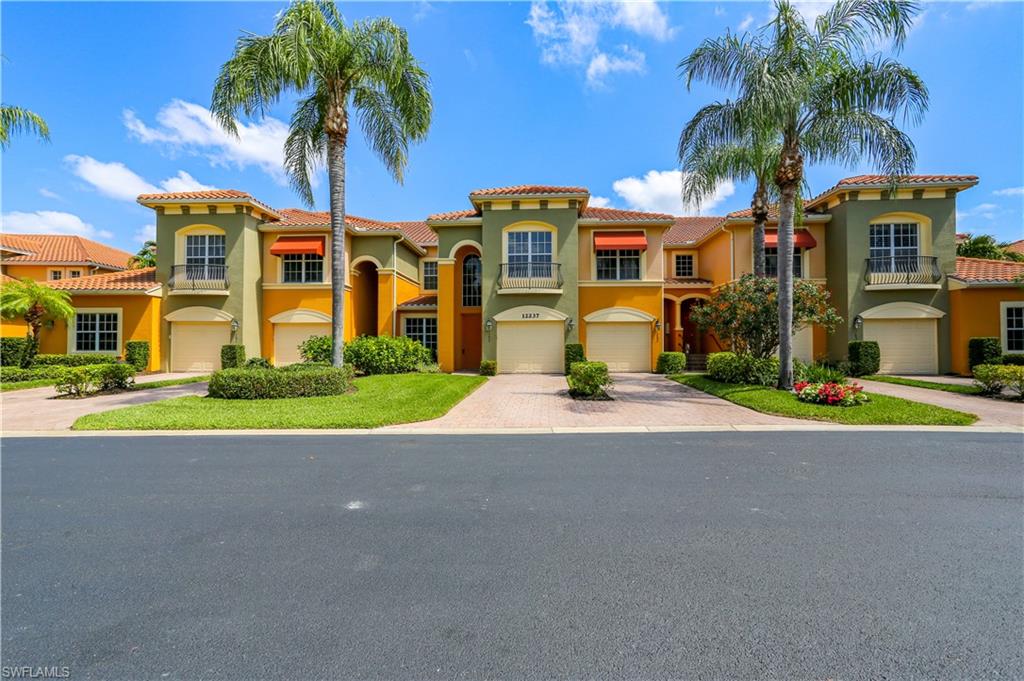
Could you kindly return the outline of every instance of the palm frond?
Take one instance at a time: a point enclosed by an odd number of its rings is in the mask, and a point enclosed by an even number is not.
[[[750,35],[737,36],[727,32],[725,36],[715,39],[706,39],[688,56],[679,63],[678,68],[681,77],[685,78],[687,89],[696,80],[725,88],[731,88],[745,81],[752,72],[758,72],[763,58],[764,50],[758,38]]]
[[[913,172],[916,158],[916,151],[912,140],[889,119],[869,111],[837,111],[830,113],[820,113],[814,120],[803,139],[803,146],[806,159],[812,163],[835,162],[851,165],[862,159],[866,159],[881,173],[893,178]]]
[[[327,98],[324,90],[318,90],[312,95],[300,100],[290,122],[290,130],[284,146],[285,167],[291,187],[299,194],[305,204],[312,207],[314,200],[310,175],[317,169],[323,167],[326,161],[327,138],[324,129],[323,113]]]
[[[928,108],[929,93],[922,79],[911,68],[892,60],[880,59],[845,68],[836,68],[826,75],[815,85],[814,106],[822,111],[841,110],[855,110],[874,111],[892,115],[901,114],[904,120],[919,124]]]
[[[818,17],[815,23],[816,44],[819,50],[839,50],[843,52],[862,51],[883,40],[891,40],[893,49],[898,50],[902,48],[919,8],[914,0],[837,0],[828,11]]]
[[[24,133],[33,133],[45,141],[49,141],[49,129],[47,124],[41,116],[29,110],[21,107],[0,105],[0,146],[7,148],[13,135]]]

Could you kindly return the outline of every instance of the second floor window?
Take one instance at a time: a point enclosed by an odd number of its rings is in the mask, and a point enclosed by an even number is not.
[[[284,283],[319,283],[323,281],[323,257],[318,254],[286,254],[282,256],[283,278]]]
[[[680,254],[675,256],[675,276],[679,278],[690,278],[695,276],[694,267],[694,256],[687,254]]]
[[[870,225],[869,248],[870,266],[872,272],[889,272],[916,271],[919,252],[919,232],[917,223],[890,223]]]
[[[596,274],[598,280],[640,280],[640,272],[641,251],[636,249],[627,249],[623,250],[596,250]]]
[[[189,278],[220,278],[224,277],[225,253],[225,235],[186,235],[186,268]]]
[[[422,288],[425,290],[437,291],[438,285],[438,265],[436,261],[427,261],[423,263],[423,279]]]
[[[547,231],[516,231],[507,233],[508,277],[545,277],[551,275],[552,250],[552,233]]]
[[[62,271],[58,270],[53,270],[49,272],[49,279],[52,281],[56,281],[61,280],[63,275]]]
[[[480,257],[474,254],[466,256],[463,261],[462,270],[462,305],[465,307],[479,307],[482,303],[481,274],[481,264]]]
[[[765,247],[765,272],[768,277],[778,277],[778,247]],[[802,250],[795,247],[793,257],[793,274],[794,278],[802,278]]]

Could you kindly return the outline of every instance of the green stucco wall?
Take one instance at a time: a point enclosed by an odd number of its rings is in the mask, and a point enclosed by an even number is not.
[[[395,264],[397,271],[403,275],[418,282],[419,280],[419,255],[408,248],[405,242],[400,242],[397,248],[397,260]]]

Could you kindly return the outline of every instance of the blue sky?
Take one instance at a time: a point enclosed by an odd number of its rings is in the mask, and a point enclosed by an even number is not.
[[[464,208],[471,189],[515,183],[584,184],[601,204],[690,214],[679,202],[674,149],[680,129],[699,106],[727,95],[698,85],[688,93],[676,76],[676,63],[704,38],[763,25],[770,15],[769,3],[716,2],[579,6],[525,2],[471,3],[344,3],[346,18],[387,15],[409,29],[412,48],[432,76],[435,116],[428,140],[413,148],[405,185],[396,185],[356,133],[348,153],[348,205],[350,213],[383,219],[424,219],[429,213]],[[206,110],[217,69],[229,56],[241,29],[266,34],[283,3],[5,3],[0,6],[3,102],[28,107],[45,116],[53,130],[51,144],[19,137],[2,158],[2,208],[5,230],[80,233],[134,251],[153,223],[153,214],[133,202],[139,191],[211,186],[242,189],[277,207],[301,205],[280,174],[279,157],[291,101],[282,101],[265,120],[248,121],[240,143],[210,125]],[[1024,5],[1016,2],[926,3],[900,59],[921,73],[932,94],[926,122],[909,130],[918,148],[918,172],[980,175],[980,185],[960,195],[958,229],[1010,239],[1024,238],[1024,98]],[[701,212],[717,214],[749,206],[749,186],[723,186]],[[857,164],[852,167],[819,166],[808,169],[812,192],[822,191],[843,176],[875,170]],[[801,3],[806,17],[821,11],[826,3]],[[318,209],[327,209],[325,180],[317,188]]]

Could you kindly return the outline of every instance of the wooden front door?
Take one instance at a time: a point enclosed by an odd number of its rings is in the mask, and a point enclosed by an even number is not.
[[[470,370],[479,370],[481,359],[482,314],[478,312],[463,312],[461,316],[461,346],[457,363],[457,369]]]

